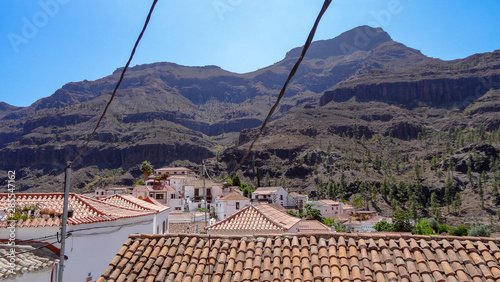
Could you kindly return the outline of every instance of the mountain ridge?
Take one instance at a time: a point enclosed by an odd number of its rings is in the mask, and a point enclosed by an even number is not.
[[[313,42],[264,134],[244,166],[242,177],[256,186],[256,167],[260,167],[261,176],[268,174],[277,181],[292,182],[295,189],[315,195],[319,181],[338,180],[342,170],[352,182],[356,178],[379,186],[386,174],[376,169],[375,161],[368,153],[390,159],[391,149],[398,150],[398,155],[407,155],[416,163],[435,157],[429,151],[447,150],[441,144],[425,139],[429,135],[458,129],[471,132],[482,126],[492,137],[499,125],[500,51],[476,54],[463,59],[448,61],[426,57],[421,52],[394,41],[382,29],[361,26],[328,40]],[[157,166],[176,165],[195,167],[204,159],[209,159],[209,169],[222,176],[234,166],[271,107],[301,49],[293,48],[279,62],[249,73],[236,74],[216,66],[190,67],[167,62],[139,65],[130,68],[95,138],[82,158],[73,165],[74,173],[73,191],[89,192],[94,181],[100,185],[132,185],[141,175],[136,166],[146,159]],[[0,103],[0,167],[4,170],[18,169],[21,189],[31,191],[52,191],[62,188],[62,171],[90,134],[117,81],[121,67],[110,75],[97,80],[66,83],[52,95],[23,108]],[[443,180],[429,176],[430,181],[422,184],[426,191],[440,191]],[[362,152],[368,164],[368,176],[359,166],[362,161]],[[462,172],[458,172],[457,181],[468,183]],[[380,143],[361,143],[362,137]],[[457,146],[455,159],[464,157]],[[412,164],[406,164],[404,171],[412,171]],[[410,177],[403,173],[399,176],[406,181]],[[357,187],[353,184],[351,195],[355,195]]]

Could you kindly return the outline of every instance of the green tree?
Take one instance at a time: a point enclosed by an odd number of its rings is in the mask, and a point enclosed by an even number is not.
[[[324,217],[321,214],[320,210],[316,209],[315,210],[311,204],[306,204],[305,206],[307,218],[308,219],[318,220],[318,221],[322,222],[324,221]]]
[[[434,233],[438,233],[439,231],[439,223],[436,219],[432,218],[428,218],[430,219],[427,219],[427,221],[430,227],[433,229]]]
[[[334,225],[335,222],[334,221],[332,218],[325,218],[323,222],[324,224],[330,227]]]
[[[419,203],[414,193],[412,193],[409,199],[409,208],[408,212],[409,212],[411,218],[416,222],[419,216],[419,211],[421,208]]]
[[[450,232],[450,227],[448,225],[444,224],[439,224],[438,233],[439,234],[447,233]]]
[[[235,174],[232,179],[232,184],[233,186],[237,186],[240,187],[241,185],[240,179],[238,175],[236,174]]]
[[[291,209],[289,211],[288,209],[288,214],[289,214],[295,217],[300,217],[296,212]]]
[[[436,154],[431,160],[431,166],[432,170],[437,170],[438,166],[439,160]]]
[[[414,234],[427,235],[431,235],[435,232],[434,231],[426,219],[423,218],[418,221],[418,222],[412,230],[413,235]]]
[[[431,212],[434,216],[435,218],[440,219],[439,202],[439,201],[435,192],[433,192],[431,193],[430,208]]]
[[[482,160],[483,162],[482,157],[478,152],[474,152],[473,156],[474,168],[477,172],[478,171],[481,169],[482,162]]]
[[[401,180],[398,184],[397,187],[397,197],[400,202],[405,203],[407,200],[407,186],[405,182]]]
[[[460,212],[461,204],[462,204],[461,199],[459,193],[456,193],[454,199],[452,203],[453,210],[455,213],[459,213]]]
[[[374,225],[374,229],[379,232],[391,232],[393,229],[393,224],[390,223],[384,220],[378,222]]]
[[[144,180],[145,182],[148,178],[150,174],[151,175],[153,171],[153,167],[149,161],[143,161],[140,166],[140,169],[143,174]]]
[[[491,188],[493,205],[498,205],[500,202],[500,195],[498,185],[499,187],[499,180],[495,179],[494,178],[491,182]]]
[[[353,206],[355,210],[359,210],[359,209],[363,208],[364,204],[363,199],[361,197],[357,196],[358,197],[354,197],[352,201],[352,206]]]
[[[394,231],[399,232],[409,232],[413,229],[412,228],[410,221],[410,214],[403,210],[399,208],[394,212],[392,219],[393,223]]]
[[[447,204],[448,214],[450,211],[450,205],[452,204],[453,198],[453,192],[455,188],[455,183],[451,176],[448,176],[447,180],[445,181],[444,188],[445,188],[444,195],[444,199],[446,206]]]
[[[469,229],[464,225],[460,225],[450,231],[450,235],[457,236],[467,236]]]
[[[490,230],[484,226],[482,225],[476,225],[468,232],[468,236],[481,237],[489,237],[491,234]]]

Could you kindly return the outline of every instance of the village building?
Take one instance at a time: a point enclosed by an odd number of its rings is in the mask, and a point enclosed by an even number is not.
[[[188,211],[194,211],[200,208],[204,208],[211,209],[211,207],[215,208],[215,199],[223,195],[223,188],[224,184],[215,182],[211,180],[205,179],[207,180],[197,180],[191,181],[185,184],[182,188],[180,193],[180,197],[185,199],[185,206],[183,210]],[[205,190],[206,192],[206,200],[207,202],[205,206]]]
[[[98,199],[102,199],[107,197],[110,196],[118,194],[133,194],[133,187],[110,187],[106,188],[96,188],[95,190],[95,194],[92,198]]]
[[[228,217],[227,218],[207,227],[206,229],[208,234],[231,235],[238,234],[242,235],[247,234],[273,234],[296,233],[299,231],[299,225],[300,219],[289,215],[284,208],[269,204],[262,204],[258,205],[247,205],[237,212]]]
[[[146,181],[145,185],[137,185],[133,188],[132,195],[137,198],[142,199],[149,197],[155,199],[161,203],[175,209],[175,207],[180,207],[182,204],[179,194],[173,187],[169,185],[170,181],[167,179],[158,178],[153,178]]]
[[[317,201],[312,203],[314,206],[314,208],[319,210],[324,218],[331,218],[333,219],[336,214],[344,213],[344,204],[341,202],[339,202],[331,200],[319,200]]]
[[[177,234],[154,235],[138,234],[130,235],[116,255],[107,265],[98,282],[115,281],[323,281],[327,282],[340,281],[400,281],[404,282],[417,281],[500,281],[500,240],[492,238],[414,235],[405,233],[339,233],[321,234],[259,235],[199,235]]]
[[[275,203],[279,204],[283,206],[287,206],[288,201],[287,196],[288,198],[288,194],[287,192],[284,188],[280,186],[275,186],[277,187],[261,187],[257,188],[253,193],[252,191],[252,201],[255,202],[262,202]]]
[[[339,224],[352,232],[376,232],[374,227],[377,223],[381,221],[385,221],[392,224],[392,218],[380,216],[376,211],[358,211],[353,215],[344,214],[342,215],[347,215],[342,218],[338,217],[334,218]],[[343,214],[338,214],[339,215]]]
[[[219,220],[222,220],[242,209],[246,205],[250,204],[250,199],[242,195],[242,192],[233,191],[217,198],[216,200],[215,207],[216,218]]]
[[[308,202],[308,196],[304,194],[300,194],[296,192],[289,192],[287,196],[287,203],[285,206],[286,209],[289,210],[291,209],[298,213],[303,213],[305,210],[305,206]]]
[[[184,167],[177,167],[173,166],[175,167],[167,167],[156,169],[154,169],[154,174],[157,176],[166,174],[170,176],[193,176],[194,178],[194,173],[191,169]]]
[[[112,258],[128,235],[134,233],[163,233],[164,227],[167,233],[169,207],[158,203],[153,199],[140,200],[128,195],[115,195],[103,200],[92,199],[81,195],[70,193],[69,202],[66,249],[65,255],[69,258],[64,262],[64,281],[94,281],[105,269],[104,263]],[[25,240],[50,243],[60,250],[60,243],[59,243],[61,223],[60,215],[62,214],[64,198],[64,193],[15,193],[15,203],[17,208],[15,216],[16,224],[15,230],[16,240]],[[9,238],[10,219],[6,214],[0,222],[0,238]],[[10,202],[7,194],[0,194],[0,209],[6,210]]]

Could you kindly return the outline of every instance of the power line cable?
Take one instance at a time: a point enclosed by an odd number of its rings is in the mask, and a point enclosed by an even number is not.
[[[245,160],[248,156],[252,149],[255,143],[263,132],[270,118],[276,109],[284,95],[286,89],[289,83],[295,74],[307,51],[313,39],[318,25],[323,15],[326,11],[332,0],[325,0],[325,1],[319,13],[313,26],[305,43],[300,56],[290,72],[290,73],[286,81],[281,90],[275,103],[269,112],[261,127],[259,131],[250,145],[248,149],[238,165],[233,169],[229,175],[233,175],[242,165]]]
[[[124,77],[124,75],[129,66],[130,63],[135,53],[137,47],[147,27],[156,4],[157,4],[158,0],[154,0],[151,7],[141,32],[136,41],[130,56],[125,66],[122,71],[120,78],[113,91],[111,97],[106,106],[93,131],[91,135],[87,140],[83,147],[74,159],[65,168],[71,167],[71,164],[78,160],[86,149],[91,140],[94,138],[95,134],[109,107],[114,98],[117,91]]]

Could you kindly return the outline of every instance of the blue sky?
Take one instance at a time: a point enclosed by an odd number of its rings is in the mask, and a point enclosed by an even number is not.
[[[151,5],[151,1],[108,0],[104,1],[46,0],[32,1],[10,0],[0,2],[0,100],[16,106],[27,106],[39,99],[50,95],[66,83],[85,80],[94,80],[108,75],[125,64]],[[149,26],[131,65],[163,61],[192,66],[217,65],[227,70],[239,73],[249,72],[269,65],[281,60],[287,51],[303,44],[323,2],[319,0],[193,0],[171,1],[159,0]],[[430,0],[334,0],[320,23],[315,40],[332,38],[343,32],[360,25],[380,26],[391,35],[393,39],[413,48],[421,50],[425,55],[446,60],[461,58],[477,53],[493,51],[500,48],[500,1]]]

